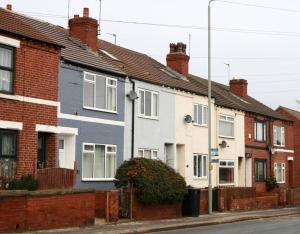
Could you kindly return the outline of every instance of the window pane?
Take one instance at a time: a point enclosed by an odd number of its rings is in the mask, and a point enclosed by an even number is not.
[[[87,151],[94,151],[94,146],[92,145],[84,145],[84,150]]]
[[[223,136],[228,136],[233,137],[234,135],[234,124],[230,122],[222,121],[223,120],[219,121],[219,134]]]
[[[158,94],[153,94],[153,116],[157,117],[158,115]]]
[[[12,72],[3,70],[0,70],[0,91],[11,92],[12,90]]]
[[[152,159],[157,159],[158,157],[158,151],[154,150],[153,152],[152,150]]]
[[[285,130],[283,126],[281,129],[282,134],[281,137],[281,145],[285,145]]]
[[[94,105],[94,84],[86,82],[84,82],[84,106],[88,107],[92,107],[93,109]]]
[[[208,114],[206,105],[204,108],[203,106],[203,124],[207,124]]]
[[[106,178],[114,178],[115,176],[115,172],[116,166],[115,168],[116,155],[114,154],[107,154],[106,163]]]
[[[106,78],[99,76],[97,76],[96,79],[96,100],[95,107],[101,109],[106,109]]]
[[[145,91],[145,114],[146,116],[150,116],[151,118],[151,104],[152,106],[151,97],[151,92]]]
[[[200,125],[203,124],[202,111],[202,105],[198,105],[198,122]]]
[[[145,108],[144,101],[145,103],[144,91],[139,91],[139,95],[140,105],[140,114],[144,115],[145,113]]]
[[[198,163],[197,165],[197,157],[199,156],[194,155],[194,176],[198,177],[196,176],[198,176],[197,171],[198,173],[197,167]]]
[[[4,48],[0,48],[0,66],[6,67],[8,68],[12,68],[12,50],[11,50]]]
[[[101,146],[97,145],[95,147],[95,157],[94,174],[94,178],[105,178],[105,146]]]
[[[89,81],[95,81],[95,75],[87,74],[86,72],[85,77],[85,79]]]
[[[256,160],[255,163],[255,179],[258,181],[262,181],[266,179],[266,161]]]
[[[226,161],[220,161],[220,166],[226,166],[227,165]]]
[[[206,177],[207,175],[207,157],[205,156],[203,156],[203,176]]]
[[[5,132],[2,136],[2,156],[15,156],[16,150],[16,138],[14,134],[5,134]]]
[[[114,146],[109,146],[107,147],[107,151],[108,153],[112,152],[116,152],[116,147]]]
[[[138,150],[138,157],[143,157],[143,150]]]
[[[258,122],[256,124],[256,140],[261,141],[263,140],[263,124]]]
[[[112,87],[108,87],[107,90],[108,94],[107,95],[107,109],[112,111],[116,111],[116,88]]]
[[[233,122],[234,120],[234,118],[232,117],[227,117],[227,120]]]
[[[151,150],[144,150],[144,157],[148,159],[151,159]]]
[[[93,162],[94,154],[92,153],[84,153],[83,156],[83,178],[93,178]]]
[[[59,141],[59,149],[62,150],[64,149],[64,140],[62,139],[60,140]]]
[[[198,156],[198,177],[202,177],[202,157],[200,156]]]
[[[108,81],[108,85],[115,86],[116,86],[116,80],[110,79],[108,79],[107,83]]]
[[[219,168],[219,183],[222,184],[233,184],[234,182],[234,168]]]
[[[194,123],[198,123],[198,105],[194,105]]]

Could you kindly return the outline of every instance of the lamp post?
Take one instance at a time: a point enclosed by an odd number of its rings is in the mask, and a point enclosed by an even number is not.
[[[212,168],[211,151],[211,137],[212,133],[211,118],[211,3],[216,0],[210,0],[208,6],[208,161],[209,165],[208,182],[208,213],[212,215],[212,185],[211,172]]]

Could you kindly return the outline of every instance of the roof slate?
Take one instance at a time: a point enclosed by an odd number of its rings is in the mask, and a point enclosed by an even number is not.
[[[280,108],[283,109],[295,117],[300,120],[300,112],[286,107],[280,106],[278,109]]]

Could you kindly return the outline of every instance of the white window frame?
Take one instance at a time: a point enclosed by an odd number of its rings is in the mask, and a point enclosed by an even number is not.
[[[202,104],[196,103],[194,103],[193,107],[193,111],[194,113],[193,118],[195,118],[195,113],[196,115],[197,113],[197,120],[194,119],[193,122],[194,120],[193,124],[197,126],[205,126],[205,127],[207,126],[208,118],[208,106]],[[202,123],[199,123],[199,108],[202,108]],[[205,118],[204,109],[206,109],[206,116]],[[197,111],[196,114],[195,112],[195,106]],[[206,119],[206,122],[204,122],[204,119]]]
[[[266,142],[267,138],[267,134],[266,127],[267,129],[266,122],[261,121],[257,120],[256,120],[254,122],[254,137],[255,141],[262,142]],[[262,132],[263,130],[262,134],[263,138],[262,140],[257,139],[257,124],[262,124]]]
[[[141,97],[139,96],[138,107],[138,116],[142,118],[153,119],[158,120],[159,118],[159,94],[158,92],[145,89],[139,88],[138,91],[138,96],[142,90],[143,93],[144,91],[144,110],[142,115],[141,111],[142,113],[141,101]],[[146,103],[145,92],[150,92],[151,94],[151,116],[147,116],[145,113],[146,106],[145,105]],[[154,115],[154,104],[153,99],[154,101],[154,95],[157,95],[157,104],[156,102],[157,108],[157,116]]]
[[[274,125],[273,128],[273,140],[274,146],[284,147],[285,145],[285,127],[279,126]],[[276,128],[280,128],[281,134],[280,144],[277,144],[276,139],[277,135],[276,132]]]
[[[118,83],[116,78],[108,77],[98,74],[88,72],[84,72],[83,85],[83,108],[85,109],[99,111],[113,113],[117,113],[118,109],[118,96],[117,92],[118,88],[117,86]],[[99,76],[105,79],[105,88],[106,92],[105,99],[106,97],[105,103],[106,109],[96,108],[96,79],[98,75]],[[85,90],[84,88],[85,82],[90,83],[94,85],[94,107],[85,106],[84,104]],[[115,96],[116,102],[116,110],[109,110],[108,107],[108,92],[107,92],[109,87],[114,88],[115,88],[116,92],[116,98]],[[94,77],[94,81],[93,81],[86,79],[86,75],[90,75]],[[114,81],[116,85],[112,85],[108,84],[108,81],[110,80]]]
[[[218,180],[218,184],[224,186],[230,185],[234,185],[235,183],[235,161],[233,160],[220,160],[219,163],[219,167],[218,172],[220,168],[233,168],[234,175],[233,176],[233,183],[220,183],[220,173],[217,174],[219,174],[218,178],[219,176]],[[221,165],[221,162],[225,162],[226,165]],[[230,165],[228,164],[233,163],[233,165]]]
[[[84,173],[83,164],[83,157],[84,153],[93,153],[94,155],[93,170],[93,174],[94,174],[95,156],[95,147],[98,146],[105,146],[105,152],[104,169],[104,175],[106,175],[106,168],[107,152],[107,148],[110,147],[114,147],[115,149],[115,171],[114,175],[116,173],[117,165],[117,145],[104,144],[90,143],[83,143],[82,154],[82,181],[112,181],[116,178],[87,178],[83,177]],[[93,150],[85,150],[85,146],[93,146]],[[110,152],[109,154],[111,154]]]
[[[225,138],[229,138],[234,139],[235,137],[235,117],[230,115],[222,114],[220,114],[219,117],[219,121],[218,125],[219,129],[218,128],[219,137]],[[220,122],[234,123],[233,124],[233,136],[229,136],[223,135],[220,134]],[[223,117],[226,119],[221,119],[221,117]],[[234,120],[229,120],[229,118],[231,118]]]
[[[141,157],[139,155],[139,152],[142,152],[142,156],[141,156],[143,159],[144,157],[144,152],[147,151],[151,151],[151,154],[150,159],[157,160],[159,158],[158,154],[159,150],[155,149],[140,148],[138,150],[138,156],[136,157]],[[153,154],[155,151],[157,155],[157,157],[154,157]]]
[[[286,173],[285,167],[285,163],[274,163],[274,173],[277,183],[285,183],[285,171]],[[278,164],[282,165],[281,166],[281,174],[282,172],[281,176],[282,180],[280,181],[279,182],[277,174],[278,172]]]
[[[204,154],[193,154],[193,167],[194,165],[193,169],[194,170],[195,166],[195,157],[197,158],[197,162],[196,164],[197,170],[197,174],[198,174],[198,161],[200,156],[202,158],[201,162],[202,160],[201,168],[202,166],[201,170],[202,174],[200,176],[198,175],[195,175],[195,171],[194,171],[193,171],[193,175],[194,179],[207,179],[208,169],[208,156]],[[203,158],[206,158],[206,170],[204,170]],[[205,176],[204,174],[205,171]]]

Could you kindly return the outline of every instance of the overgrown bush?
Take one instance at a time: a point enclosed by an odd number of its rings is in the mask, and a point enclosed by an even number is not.
[[[186,184],[184,178],[178,173],[173,169],[162,162],[157,160],[153,160],[142,158],[135,158],[128,161],[125,161],[116,172],[116,177],[115,186],[119,188],[126,187],[130,184],[134,187],[137,197],[138,201],[142,203],[147,204],[177,203],[183,201],[184,197],[187,193]]]
[[[32,191],[37,190],[38,186],[38,182],[33,176],[28,174],[29,175],[23,175],[20,180],[12,180],[9,184],[8,189],[11,190],[27,190]]]

